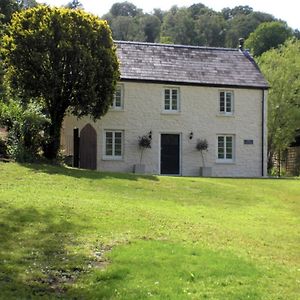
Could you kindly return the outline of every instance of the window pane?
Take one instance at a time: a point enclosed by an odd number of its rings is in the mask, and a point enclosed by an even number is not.
[[[177,89],[173,89],[172,92],[172,110],[178,110],[178,91]]]
[[[224,92],[220,92],[220,112],[225,112],[225,99]]]
[[[231,112],[232,110],[232,103],[231,105],[232,101],[232,96],[231,92],[226,92],[226,112]]]
[[[224,138],[223,136],[219,136],[218,139],[218,159],[224,159]]]
[[[165,100],[165,110],[170,110],[170,100]]]
[[[165,100],[170,100],[170,89],[165,89]]]
[[[170,89],[165,89],[165,110],[170,110]]]
[[[177,98],[176,100],[172,100],[172,110],[178,110],[177,103]]]
[[[112,146],[112,132],[106,132],[106,145],[105,143],[106,147],[105,154],[109,156],[113,155]]]
[[[226,139],[226,159],[232,159],[233,157],[233,141],[231,136],[227,136]]]
[[[116,89],[114,96],[114,98],[112,106],[115,107],[121,107],[122,105],[122,90],[120,86],[117,86]]]
[[[120,90],[116,93],[115,98],[115,107],[121,107],[122,103],[121,105],[121,90]]]
[[[122,133],[120,132],[115,132],[115,147],[114,152],[115,156],[121,156],[122,154]]]
[[[120,144],[115,144],[115,156],[122,156],[122,145]]]

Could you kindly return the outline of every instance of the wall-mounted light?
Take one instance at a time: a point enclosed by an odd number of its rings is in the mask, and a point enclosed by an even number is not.
[[[148,136],[151,140],[152,138],[152,132],[151,130],[148,134]]]
[[[193,132],[190,132],[189,137],[190,141],[193,137]]]

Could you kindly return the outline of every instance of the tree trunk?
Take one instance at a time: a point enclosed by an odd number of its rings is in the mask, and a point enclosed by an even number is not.
[[[49,136],[44,145],[43,144],[44,157],[50,160],[53,161],[57,159],[60,147],[60,139],[61,129],[63,118],[56,118],[55,120],[51,120],[51,123],[48,129],[48,132]]]

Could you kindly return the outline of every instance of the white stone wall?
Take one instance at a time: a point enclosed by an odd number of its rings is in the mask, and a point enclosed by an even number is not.
[[[262,126],[262,90],[246,89],[226,89],[234,92],[234,116],[220,116],[218,112],[219,104],[219,91],[225,88],[220,88],[189,86],[174,86],[180,88],[180,113],[163,113],[164,88],[169,85],[144,83],[124,82],[124,111],[110,111],[100,120],[95,123],[89,118],[80,119],[70,116],[66,117],[62,130],[62,142],[67,154],[72,154],[72,136],[74,127],[81,129],[88,122],[94,126],[98,134],[97,165],[99,170],[106,171],[132,172],[134,164],[139,163],[140,151],[137,144],[138,137],[152,131],[152,148],[144,150],[143,162],[146,166],[146,173],[160,174],[160,133],[179,133],[181,138],[181,175],[188,176],[199,176],[199,168],[202,164],[200,154],[195,148],[197,139],[207,139],[209,147],[206,157],[206,166],[212,167],[212,175],[223,177],[261,177],[262,144]],[[104,129],[124,130],[124,156],[122,161],[111,161],[103,159]],[[228,164],[221,164],[216,162],[217,146],[217,134],[233,134],[235,138],[235,156],[234,163]],[[244,145],[244,139],[250,139],[254,140],[254,145]],[[266,143],[265,145],[265,171],[266,169]],[[193,139],[189,139],[190,132],[193,132]]]

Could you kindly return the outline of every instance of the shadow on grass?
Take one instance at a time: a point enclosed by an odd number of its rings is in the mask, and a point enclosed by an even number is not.
[[[12,209],[6,204],[1,203],[2,214],[0,216],[0,239],[1,243],[0,254],[0,299],[23,299],[58,298],[62,297],[78,277],[86,272],[88,268],[90,258],[80,254],[80,250],[80,246],[76,241],[76,233],[84,228],[68,221],[58,215],[58,211],[46,211],[42,212],[37,210],[33,207],[29,207],[22,209]],[[76,253],[74,249],[79,249]]]
[[[21,165],[34,171],[35,172],[59,175],[70,176],[76,178],[99,179],[110,178],[119,179],[134,180],[136,181],[140,179],[150,180],[155,181],[159,181],[158,176],[150,175],[143,175],[127,173],[102,172],[90,170],[73,168],[61,166],[57,166],[48,164],[31,164],[25,163]]]

